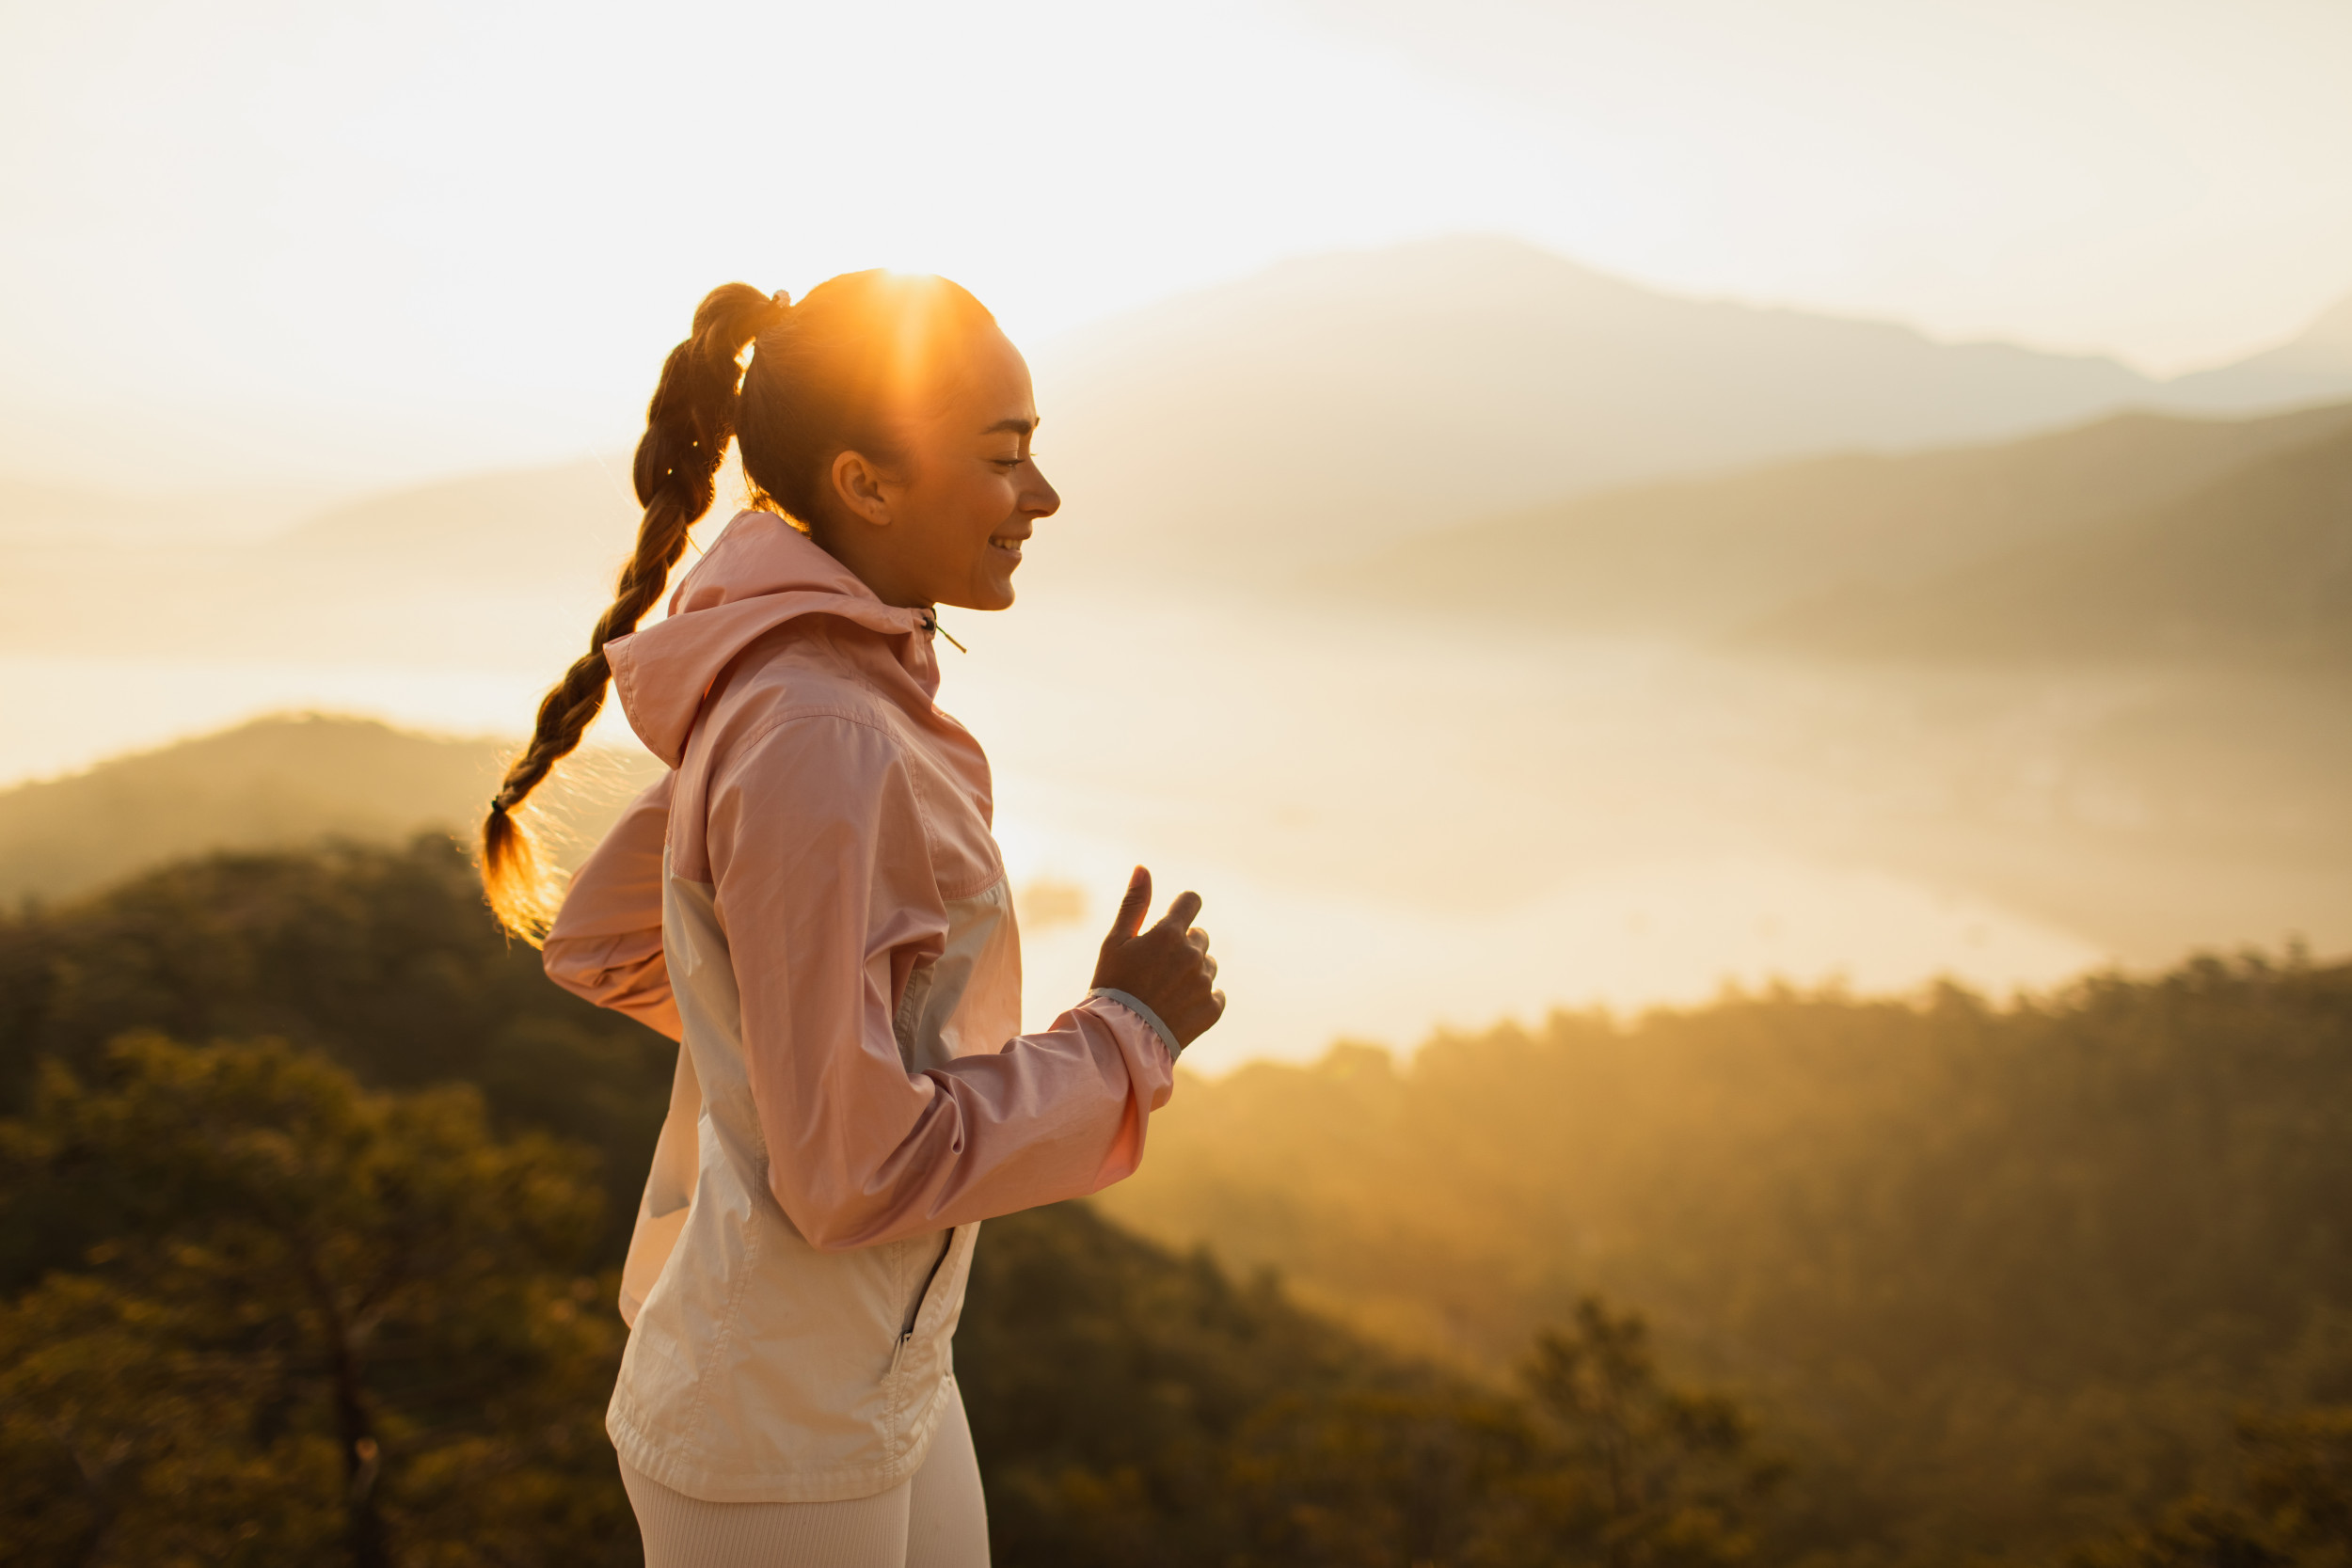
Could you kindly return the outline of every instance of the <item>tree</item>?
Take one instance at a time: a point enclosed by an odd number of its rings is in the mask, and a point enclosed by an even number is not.
[[[484,906],[478,874],[447,837],[424,834],[400,849],[344,844],[304,852],[223,853],[160,867],[92,897],[52,909],[0,913],[0,1116],[25,1114],[44,1058],[95,1076],[110,1043],[128,1032],[153,1031],[188,1042],[271,1037],[321,1053],[371,1089],[408,1092],[460,1080],[481,1088],[498,1132],[540,1131],[596,1148],[612,1191],[600,1259],[617,1266],[626,1250],[638,1193],[668,1101],[676,1048],[653,1031],[549,984],[534,950],[506,940]],[[16,1289],[59,1262],[42,1214],[20,1215],[0,1201],[0,1283]]]
[[[1247,1562],[1335,1568],[1551,1568],[1566,1563],[1626,1568],[1722,1568],[1754,1553],[1756,1515],[1779,1479],[1779,1466],[1756,1453],[1751,1418],[1728,1397],[1673,1388],[1658,1374],[1644,1321],[1587,1299],[1570,1326],[1539,1334],[1517,1396],[1432,1375],[1314,1396],[1297,1392],[1270,1401],[1235,1444],[1231,1486],[1247,1523]]]
[[[1293,1393],[1271,1401],[1234,1448],[1232,1487],[1246,1521],[1246,1563],[1277,1568],[1495,1568],[1546,1560],[1526,1553],[1541,1544],[1526,1533],[1513,1496],[1529,1481],[1538,1448],[1527,1409],[1520,1402],[1461,1385],[1426,1380],[1422,1386],[1354,1389],[1320,1398]]]
[[[1578,1307],[1573,1329],[1541,1332],[1521,1375],[1546,1437],[1540,1468],[1524,1487],[1531,1532],[1549,1542],[1555,1560],[1607,1564],[1612,1568],[1706,1567],[1740,1561],[1755,1550],[1753,1517],[1781,1479],[1782,1466],[1756,1452],[1753,1421],[1736,1402],[1720,1393],[1688,1391],[1668,1386],[1658,1373],[1645,1323],[1639,1315],[1613,1313],[1598,1299],[1587,1298]]]
[[[371,1096],[329,1062],[277,1043],[189,1048],[138,1035],[111,1047],[95,1084],[46,1063],[30,1117],[0,1127],[11,1175],[40,1190],[99,1190],[119,1224],[87,1249],[83,1269],[53,1273],[0,1313],[0,1466],[35,1495],[6,1498],[12,1524],[47,1561],[151,1564],[345,1560],[358,1567],[634,1560],[635,1537],[596,1418],[617,1357],[621,1324],[597,1303],[610,1290],[577,1271],[595,1246],[601,1207],[588,1155],[537,1135],[496,1140],[470,1087]]]
[[[2222,1501],[2195,1493],[2171,1504],[2151,1525],[2074,1553],[2075,1568],[2345,1568],[2352,1563],[2352,1407],[2317,1407],[2295,1412],[2251,1414],[2238,1422],[2239,1498]]]

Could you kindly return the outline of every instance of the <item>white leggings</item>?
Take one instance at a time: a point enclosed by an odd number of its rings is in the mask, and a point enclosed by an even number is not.
[[[948,1404],[924,1463],[914,1475],[888,1491],[865,1498],[816,1503],[715,1503],[686,1497],[621,1463],[621,1473],[641,1529],[646,1568],[989,1568],[985,1505],[973,1445],[960,1393],[950,1383]]]

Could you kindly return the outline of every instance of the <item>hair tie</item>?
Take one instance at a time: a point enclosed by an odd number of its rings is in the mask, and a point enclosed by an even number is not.
[[[787,291],[777,290],[770,297],[771,312],[753,334],[749,346],[755,356],[759,337],[783,325],[791,303]]]

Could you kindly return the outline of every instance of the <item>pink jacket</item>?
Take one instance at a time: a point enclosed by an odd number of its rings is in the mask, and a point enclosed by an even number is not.
[[[939,672],[923,612],[884,605],[848,569],[779,517],[751,511],[737,516],[675,594],[670,619],[608,645],[617,696],[634,731],[674,771],[638,799],[577,876],[545,949],[547,970],[560,984],[683,1040],[676,1082],[625,1275],[624,1310],[634,1322],[607,1425],[628,1463],[669,1486],[707,1500],[825,1501],[885,1491],[920,1465],[952,1373],[949,1347],[977,1220],[1099,1190],[1136,1168],[1149,1113],[1167,1101],[1173,1079],[1171,1048],[1137,1012],[1104,996],[1086,999],[1041,1034],[1019,1036],[1019,940],[992,825],[989,765],[973,736],[934,705]]]

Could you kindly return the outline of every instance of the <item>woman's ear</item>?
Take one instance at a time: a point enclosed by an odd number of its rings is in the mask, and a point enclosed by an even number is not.
[[[836,455],[831,467],[831,478],[835,496],[850,515],[875,527],[888,527],[892,520],[890,504],[885,492],[886,481],[881,469],[870,460],[855,451],[844,451]]]

